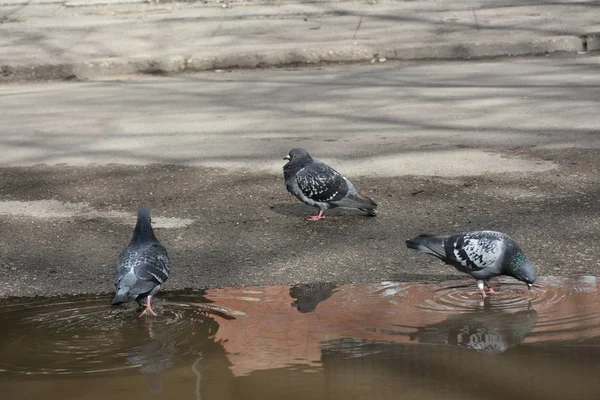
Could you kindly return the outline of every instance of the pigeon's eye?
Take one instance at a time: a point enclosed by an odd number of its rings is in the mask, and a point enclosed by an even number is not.
[[[297,154],[293,154],[293,158],[297,158],[299,156]]]

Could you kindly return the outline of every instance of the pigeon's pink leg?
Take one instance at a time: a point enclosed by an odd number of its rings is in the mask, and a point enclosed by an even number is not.
[[[310,216],[306,218],[307,220],[312,221],[317,221],[321,219],[324,219],[325,217],[323,214],[322,210],[318,210],[320,211],[316,214]]]
[[[151,296],[148,296],[147,298],[145,310],[141,313],[139,317],[141,317],[148,314],[149,315],[154,316],[158,315],[152,310],[151,305]]]
[[[484,282],[482,280],[478,280],[477,283],[478,288],[483,298],[485,299],[487,296],[484,289]]]
[[[492,287],[490,286],[488,281],[484,281],[485,286],[489,289],[489,295],[495,294],[496,293]]]

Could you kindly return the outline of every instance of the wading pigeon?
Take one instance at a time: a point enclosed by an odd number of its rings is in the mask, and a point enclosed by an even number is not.
[[[331,208],[342,207],[359,209],[370,216],[375,216],[377,205],[373,200],[358,193],[350,181],[323,162],[313,159],[305,149],[297,148],[291,150],[284,159],[289,161],[283,166],[286,189],[304,203],[319,208],[318,213],[307,218],[313,222],[324,218],[324,212]]]
[[[518,245],[506,234],[493,231],[473,231],[444,236],[438,236],[422,235],[406,241],[407,246],[418,251],[436,256],[446,263],[451,265],[460,271],[469,274],[477,280],[477,285],[483,297],[487,297],[483,286],[489,287],[489,294],[494,294],[494,290],[489,285],[488,280],[493,277],[503,275],[510,276],[527,284],[530,290],[536,279],[536,273],[534,268]]]
[[[159,290],[162,284],[168,279],[171,268],[171,262],[165,248],[156,237],[152,228],[149,209],[143,208],[138,211],[137,221],[132,238],[127,248],[123,250],[119,256],[117,264],[115,285],[116,289],[116,294],[111,304],[116,305],[128,302],[135,301],[143,308],[145,303],[145,309],[140,316],[148,314],[156,316],[151,307],[151,299]]]

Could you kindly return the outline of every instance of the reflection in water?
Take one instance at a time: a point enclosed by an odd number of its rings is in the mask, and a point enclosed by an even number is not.
[[[292,298],[297,299],[291,304],[300,312],[305,313],[314,312],[319,303],[331,297],[337,285],[333,283],[314,283],[310,284],[302,284],[291,287],[289,293]]]
[[[410,335],[410,340],[416,340],[420,343],[453,345],[492,354],[499,354],[514,346],[523,342],[527,334],[534,328],[538,318],[538,314],[534,309],[512,312],[498,311],[488,308],[481,312],[466,313],[450,316],[447,320],[422,328]]]
[[[446,345],[459,347],[489,354],[499,354],[523,342],[527,334],[532,331],[536,324],[538,317],[537,313],[534,309],[512,312],[500,311],[487,308],[480,311],[463,313],[450,316],[445,320],[420,328],[398,324],[393,325],[408,330],[388,330],[367,328],[368,331],[376,331],[382,334],[400,337],[408,337],[410,341],[415,341],[421,344]],[[389,342],[384,340],[365,341],[351,338],[345,338],[339,341],[335,341],[324,344],[324,348],[331,349],[335,347],[336,351],[349,357],[361,357],[367,354],[379,353],[381,348],[385,348]],[[403,343],[402,338],[394,340]],[[415,328],[415,332],[407,333]]]
[[[206,341],[211,341],[218,328],[215,315],[224,320],[233,318],[219,313],[213,314],[210,309],[190,306],[187,295],[179,295],[179,299],[170,300],[166,305],[158,305],[161,315],[146,321],[140,320],[133,308],[111,308],[102,303],[106,298],[98,297],[87,301],[80,298],[71,299],[53,303],[37,302],[26,307],[8,306],[1,309],[4,329],[0,331],[0,341],[3,345],[0,354],[0,369],[9,374],[34,375],[87,375],[123,371],[139,367],[143,372],[164,371],[173,363],[169,360],[176,354],[180,357],[195,357]],[[203,297],[198,294],[192,297],[196,300]]]
[[[172,358],[176,353],[177,350],[170,332],[161,325],[154,327],[155,321],[152,319],[138,319],[138,324],[142,326],[142,330],[134,343],[139,341],[140,344],[130,349],[127,353],[127,363],[139,366],[139,370],[145,375],[148,381],[150,392],[155,393],[162,392],[162,388],[161,373],[173,366]]]
[[[543,278],[529,294],[510,281],[500,281],[497,294],[482,305],[476,292],[464,294],[464,281],[425,284],[390,282],[362,285],[330,285],[216,289],[201,293],[163,293],[157,305],[158,317],[140,321],[133,309],[113,309],[106,305],[106,297],[67,299],[0,306],[0,391],[6,399],[76,400],[85,390],[85,400],[147,399],[150,391],[153,399],[253,400],[299,399],[457,399],[596,399],[600,386],[600,295],[596,278]]]

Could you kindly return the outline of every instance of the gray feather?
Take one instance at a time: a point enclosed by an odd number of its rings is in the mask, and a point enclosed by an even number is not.
[[[332,201],[336,206],[359,209],[371,215],[376,215],[377,213],[376,209],[377,205],[373,200],[358,193],[350,193],[338,201]]]
[[[444,243],[444,239],[439,237],[435,237],[430,235],[422,235],[406,241],[407,247],[414,249],[421,252],[435,256],[443,260],[445,256]]]

